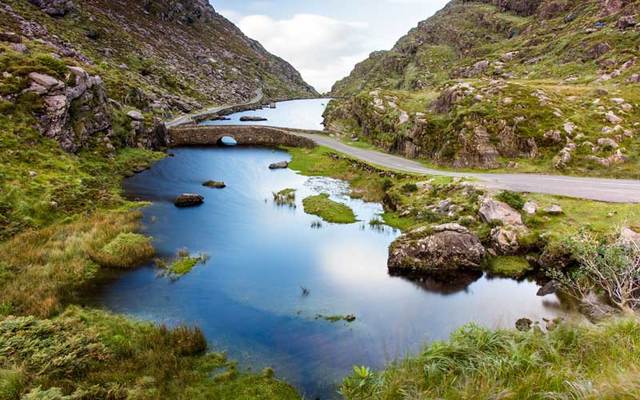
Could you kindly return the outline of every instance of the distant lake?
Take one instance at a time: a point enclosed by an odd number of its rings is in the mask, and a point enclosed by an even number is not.
[[[286,152],[262,148],[183,148],[171,150],[176,156],[164,159],[152,168],[127,180],[125,189],[130,196],[154,202],[144,211],[144,232],[154,237],[159,256],[170,258],[181,248],[207,253],[211,259],[177,281],[160,276],[152,265],[122,274],[113,281],[94,290],[92,303],[142,319],[171,324],[186,323],[201,326],[214,350],[225,351],[243,367],[257,370],[269,366],[275,369],[277,376],[294,385],[309,399],[328,399],[337,397],[337,384],[358,364],[382,369],[389,361],[417,351],[430,340],[447,338],[451,332],[470,322],[492,328],[513,327],[516,320],[524,316],[536,320],[563,315],[556,296],[536,297],[538,286],[532,282],[474,276],[456,282],[416,281],[389,276],[386,265],[389,245],[401,233],[388,227],[374,228],[368,222],[383,212],[381,205],[348,198],[348,184],[333,179],[303,177],[290,170],[268,170],[269,164],[291,158]],[[307,196],[324,192],[353,208],[360,222],[348,226],[321,222],[320,228],[311,226],[320,221],[317,217],[305,214],[301,202]],[[204,206],[178,210],[172,202],[176,195],[184,192],[200,193],[206,197]],[[297,189],[296,207],[274,205],[272,193],[286,188]],[[320,316],[355,314],[357,321],[331,323]],[[227,188],[220,190],[203,188],[200,184],[209,179],[225,181]],[[297,107],[293,101],[270,111],[274,122],[275,116]],[[320,101],[304,101],[303,110]]]
[[[314,130],[324,130],[322,114],[331,98],[324,99],[295,100],[277,103],[277,108],[273,109],[266,107],[260,110],[255,110],[242,112],[227,116],[228,120],[206,121],[202,122],[201,125],[258,125],[299,129]],[[250,116],[267,118],[267,121],[245,122],[239,121],[242,116]]]

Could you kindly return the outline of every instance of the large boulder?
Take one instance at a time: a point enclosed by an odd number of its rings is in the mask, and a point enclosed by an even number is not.
[[[489,224],[500,224],[504,226],[522,226],[523,223],[521,214],[506,203],[498,201],[490,197],[485,197],[482,201],[480,206],[479,213],[483,221]]]
[[[457,224],[446,224],[428,228],[420,228],[402,236],[393,243],[389,251],[388,267],[390,271],[400,273],[413,273],[444,274],[466,270],[476,270],[480,268],[485,256],[485,250],[477,236],[472,233],[466,228]]]

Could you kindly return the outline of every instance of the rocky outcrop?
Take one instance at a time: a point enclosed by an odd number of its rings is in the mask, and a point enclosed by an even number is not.
[[[28,75],[32,85],[27,90],[40,96],[44,105],[43,112],[38,113],[39,127],[43,135],[58,141],[63,149],[70,152],[75,152],[88,145],[90,140],[98,133],[102,133],[104,137],[108,137],[112,125],[105,89],[100,76],[91,76],[80,67],[69,67],[68,82],[73,82],[68,85],[54,77],[34,72]]]
[[[65,15],[75,9],[75,3],[71,0],[28,0],[33,4],[41,9],[42,11],[51,16],[60,17]]]
[[[485,250],[478,238],[466,228],[457,224],[446,224],[428,228],[420,228],[403,235],[391,245],[388,262],[389,270],[396,273],[422,273],[440,275],[463,270],[474,270],[480,268],[485,256]]]

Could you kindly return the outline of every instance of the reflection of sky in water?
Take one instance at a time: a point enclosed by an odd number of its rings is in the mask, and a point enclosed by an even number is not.
[[[259,110],[246,111],[227,116],[228,120],[206,121],[202,122],[203,125],[234,125],[243,124],[293,128],[297,129],[320,130],[324,130],[322,115],[330,99],[311,99],[307,100],[300,100],[281,102],[277,103],[277,109],[266,108]],[[257,121],[241,122],[240,118],[244,116],[259,117],[267,118],[267,121]]]
[[[348,372],[353,364],[365,364],[377,368],[392,359],[417,349],[428,340],[446,338],[451,331],[469,322],[476,322],[489,327],[512,326],[518,318],[525,316],[535,319],[557,316],[555,308],[545,306],[545,301],[557,302],[554,296],[543,299],[536,296],[537,286],[531,283],[473,277],[466,289],[435,282],[414,282],[387,274],[386,264],[388,245],[400,234],[388,227],[381,231],[369,227],[368,221],[383,211],[382,206],[348,198],[348,186],[341,182],[326,178],[306,178],[288,170],[271,171],[267,167],[270,163],[288,159],[287,153],[265,149],[242,148],[174,149],[175,156],[126,181],[127,191],[155,202],[144,210],[146,232],[154,237],[160,255],[169,256],[182,247],[211,255],[210,261],[176,282],[158,276],[152,267],[125,273],[114,282],[96,290],[94,301],[110,309],[142,318],[170,323],[186,322],[201,325],[214,348],[228,351],[231,357],[255,368],[274,366],[278,374],[305,392],[309,397],[334,395],[336,382]],[[320,219],[303,213],[302,200],[305,196],[325,192],[353,207],[360,222],[349,225],[322,224],[322,229],[312,229],[311,224]],[[202,193],[206,199],[202,207],[178,210],[170,201],[182,192]],[[288,187],[297,189],[296,208],[275,206],[272,193]],[[315,318],[319,315],[356,314],[357,322],[332,324]],[[225,181],[228,186],[222,190],[205,189],[200,183],[210,179]],[[301,296],[301,286],[310,289],[309,297]]]

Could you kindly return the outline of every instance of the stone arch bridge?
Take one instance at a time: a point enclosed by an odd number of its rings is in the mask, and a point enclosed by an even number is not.
[[[312,148],[316,146],[315,142],[308,138],[296,135],[295,133],[310,133],[310,131],[305,131],[263,126],[237,125],[230,125],[226,126],[199,126],[177,127],[169,129],[169,147],[192,146],[214,146],[221,145],[222,137],[230,137],[234,139],[238,145],[251,146],[264,146],[275,147],[279,146],[302,147]]]

